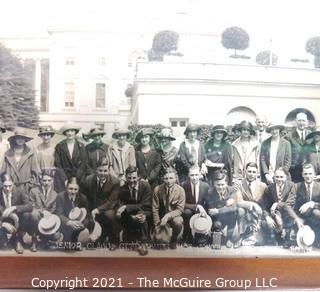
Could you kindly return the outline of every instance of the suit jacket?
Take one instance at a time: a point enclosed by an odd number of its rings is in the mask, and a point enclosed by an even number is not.
[[[32,206],[29,201],[26,193],[24,189],[20,187],[21,188],[14,187],[12,191],[12,193],[11,206],[15,206],[16,207],[16,211],[14,212],[19,215],[26,212],[31,212],[32,210]],[[6,209],[5,203],[3,195],[3,190],[1,187],[0,192],[0,215],[2,216],[3,211]]]
[[[183,188],[177,184],[173,185],[170,191],[169,197],[167,199],[166,188],[165,184],[161,184],[155,188],[153,196],[152,207],[153,219],[154,225],[158,225],[161,219],[164,215],[169,214],[170,218],[174,218],[182,215],[185,205],[185,192]]]
[[[122,170],[121,164],[121,160],[119,150],[118,152],[118,147],[116,143],[110,146],[108,150],[107,157],[110,164],[110,170],[111,174],[117,177],[123,178],[125,174],[125,170],[130,166],[136,167],[136,164],[135,151],[132,145],[130,145],[127,141],[125,145],[122,149],[123,155],[123,168]]]
[[[148,182],[147,182],[140,180],[138,183],[137,201],[135,198],[131,198],[131,193],[129,188],[127,184],[126,184],[121,187],[120,186],[119,195],[119,201],[120,205],[126,205],[126,212],[131,215],[136,215],[139,211],[143,211],[146,215],[150,216],[151,214],[152,199],[151,188]]]
[[[62,223],[65,224],[70,220],[68,216],[70,212],[73,208],[72,202],[69,198],[67,192],[62,192],[58,194],[57,199],[57,206],[56,213],[60,218]],[[85,208],[87,211],[87,215],[84,221],[84,225],[87,226],[87,225],[91,219],[90,217],[91,217],[88,207],[88,202],[86,198],[83,194],[79,193],[78,193],[75,198],[74,207]]]
[[[205,199],[208,197],[209,186],[206,182],[199,181],[199,195],[197,203],[192,193],[192,188],[191,183],[188,179],[188,181],[183,183],[182,187],[184,188],[185,192],[186,199],[185,204],[185,209],[190,209],[196,212],[196,208],[197,204],[198,204],[202,205],[206,210],[207,204],[207,203]]]
[[[192,160],[192,155],[187,146],[185,141],[183,141],[180,145],[178,156],[178,161],[180,165],[179,174],[182,174],[187,175],[190,167],[194,165],[194,163]],[[204,146],[199,140],[198,157],[198,166],[201,167],[202,163],[204,163],[206,156]]]
[[[295,185],[293,182],[289,181],[285,181],[282,192],[282,200],[280,201],[279,202],[276,188],[276,184],[274,183],[268,186],[263,196],[263,205],[264,215],[266,216],[270,216],[270,209],[274,203],[278,203],[279,207],[281,208],[285,206],[289,207],[289,210],[293,212],[291,212],[291,217],[293,218],[297,218],[297,216],[293,210],[294,206],[295,206],[296,196],[296,190]]]
[[[234,172],[234,177],[237,178],[244,178],[245,168],[247,164],[247,163],[252,162],[259,164],[259,157],[260,145],[258,141],[253,137],[250,137],[250,139],[246,153],[246,157],[243,156],[242,149],[242,144],[240,136],[239,138],[235,140],[232,144],[233,148]]]
[[[255,180],[255,188],[252,193],[250,186],[249,188],[249,185],[247,179],[242,179],[241,182],[239,189],[236,191],[240,194],[240,199],[246,201],[254,202],[260,205],[262,205],[263,195],[266,189],[267,189],[267,185],[259,180]]]
[[[36,157],[33,151],[27,146],[25,146],[21,158],[17,166],[14,156],[14,152],[12,148],[11,148],[5,153],[4,162],[2,166],[2,173],[5,172],[12,176],[14,183],[19,184],[25,184],[31,181],[32,177],[37,179],[37,175],[40,173],[40,169],[38,165]]]
[[[276,167],[274,171],[279,167],[283,167],[285,170],[289,172],[290,167],[291,163],[291,146],[289,142],[283,138],[280,138],[276,156]],[[271,137],[262,143],[260,156],[261,166],[262,173],[264,176],[269,173],[270,159],[270,154],[271,142],[272,138]]]
[[[88,173],[92,173],[96,170],[98,162],[100,162],[105,158],[107,157],[107,152],[109,147],[110,146],[104,143],[98,144],[97,144],[94,142],[93,142],[85,146],[87,152],[88,160]]]
[[[301,154],[302,158],[302,165],[306,163],[311,163],[313,166],[315,170],[315,172],[318,176],[320,173],[320,151],[317,151],[317,150],[315,145],[313,141],[311,144],[306,144],[303,146]]]
[[[31,189],[29,195],[29,200],[34,209],[42,210],[46,210],[50,212],[51,213],[56,213],[56,206],[57,194],[52,188],[47,195],[46,199],[45,196],[41,187],[42,186],[38,186]]]
[[[292,130],[293,131],[284,137],[290,142],[291,146],[292,155],[291,160],[291,166],[294,167],[299,165],[302,163],[302,159],[301,154],[302,148],[305,144],[305,141],[302,141],[296,129]],[[311,132],[310,130],[306,130],[306,136]]]
[[[305,184],[305,182],[301,182],[296,184],[296,194],[295,211],[299,213],[299,210],[302,205],[310,201],[310,197],[308,196],[307,191]],[[315,181],[313,182],[312,195],[312,201],[315,202],[315,208],[320,209],[320,183],[319,183]]]
[[[138,147],[135,152],[136,156],[136,162],[140,177],[144,179],[148,179],[150,185],[154,184],[157,182],[159,174],[161,167],[161,159],[160,154],[156,151],[157,150],[151,149],[145,158],[144,154],[141,151],[141,147]]]
[[[87,159],[87,155],[84,144],[76,140],[75,141],[73,152],[71,159],[67,144],[67,140],[63,140],[55,146],[55,166],[58,168],[63,170],[67,178],[73,177],[74,176],[80,181],[81,178],[86,175],[88,161]]]
[[[206,200],[208,203],[208,208],[206,209],[210,209],[215,208],[219,210],[219,214],[224,214],[229,212],[233,212],[237,210],[237,195],[232,188],[228,186],[225,194],[222,198],[218,192],[217,192],[216,188],[211,188],[208,193],[208,198],[207,196]],[[230,206],[226,206],[226,202],[230,199],[234,199],[234,203]]]
[[[108,176],[105,183],[103,185],[101,195],[103,196],[99,197],[97,196],[98,188],[98,182],[96,174],[92,174],[84,178],[81,182],[81,190],[86,196],[89,202],[89,209],[92,210],[98,208],[99,212],[101,213],[105,211],[110,209],[114,209],[118,203],[118,199],[120,184],[120,182],[118,178],[110,174]]]

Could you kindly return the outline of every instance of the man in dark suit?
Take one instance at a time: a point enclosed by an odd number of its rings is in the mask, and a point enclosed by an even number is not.
[[[64,242],[77,242],[77,238],[80,232],[84,229],[88,227],[90,222],[92,222],[91,217],[89,213],[89,206],[87,198],[83,194],[79,192],[80,189],[78,181],[75,177],[68,178],[68,180],[65,192],[59,193],[57,200],[57,209],[56,214],[60,217],[61,221],[61,230],[63,234]],[[69,217],[70,211],[76,207],[85,209],[87,214],[83,220],[74,220]]]
[[[237,193],[237,204],[240,209],[239,212],[239,227],[243,245],[255,245],[258,240],[258,232],[261,226],[260,227],[262,216],[262,209],[261,207],[263,195],[267,187],[266,184],[257,179],[258,175],[258,166],[255,162],[251,162],[246,165],[246,169],[245,178],[235,184],[235,189]]]
[[[176,183],[176,173],[175,169],[171,168],[167,168],[165,174],[163,178],[164,183],[156,187],[154,191],[152,205],[153,221],[155,228],[159,225],[160,226],[164,226],[168,223],[172,229],[172,235],[170,245],[169,245],[171,249],[176,249],[176,245],[183,233],[183,221],[182,214],[184,210],[185,204],[185,192],[183,188]]]
[[[239,248],[241,244],[240,239],[239,229],[237,228],[238,214],[238,210],[237,203],[236,194],[232,188],[228,186],[227,182],[228,180],[226,173],[223,171],[216,171],[213,177],[213,189],[210,190],[207,199],[206,198],[208,208],[207,213],[211,216],[213,224],[211,229],[215,232],[221,232],[227,225],[227,233],[225,239],[225,244],[227,248]]]
[[[267,131],[271,133],[272,136],[264,141],[261,146],[260,159],[261,164],[262,180],[268,184],[274,183],[273,178],[275,170],[281,167],[285,169],[288,173],[291,163],[291,146],[289,142],[285,139],[281,137],[280,133],[284,130],[284,126],[280,125],[272,125],[268,127]]]
[[[280,168],[275,171],[275,183],[269,185],[263,196],[263,205],[264,219],[263,224],[266,229],[268,238],[273,241],[275,240],[279,243],[283,243],[283,246],[287,248],[290,247],[290,233],[295,225],[299,228],[303,227],[302,221],[294,211],[294,207],[296,198],[296,191],[295,184],[292,182],[287,180],[288,174],[285,169]]]
[[[146,255],[148,252],[146,243],[148,242],[149,227],[151,220],[151,207],[152,201],[151,188],[148,182],[139,179],[138,173],[136,167],[129,167],[126,171],[126,184],[119,189],[119,202],[120,206],[116,213],[124,229],[124,241],[133,240],[137,239],[140,243],[138,250],[140,255]]]
[[[304,224],[309,225],[314,231],[316,235],[316,243],[319,244],[320,240],[320,187],[320,183],[314,180],[315,174],[314,168],[312,164],[304,164],[302,170],[302,176],[304,181],[296,184],[297,194],[295,206],[295,210],[298,215],[304,220]]]
[[[18,254],[22,254],[24,250],[22,244],[21,245],[22,239],[21,231],[25,231],[26,218],[28,218],[27,214],[32,211],[32,207],[28,200],[24,188],[16,188],[11,177],[7,174],[2,174],[2,187],[0,190],[0,221],[3,222],[7,220],[12,214],[16,214],[19,219],[19,228],[15,229],[12,225],[9,229],[5,229],[1,224],[0,231],[0,246],[3,247],[7,245],[7,233],[12,234],[11,243],[15,246],[15,250]]]
[[[38,224],[41,218],[45,215],[49,213],[54,214],[56,213],[56,207],[57,193],[53,190],[54,176],[54,170],[50,169],[43,169],[40,178],[40,185],[35,187],[30,190],[29,198],[30,202],[33,207],[32,213],[30,213],[29,224],[28,229],[32,236],[32,244],[30,249],[33,253],[37,251],[37,238],[36,236],[38,232]]]
[[[294,182],[299,182],[303,180],[301,175],[302,171],[302,149],[306,142],[306,137],[311,131],[307,129],[308,123],[308,119],[305,113],[299,112],[296,117],[296,123],[297,127],[288,134],[285,138],[290,142],[292,151],[292,155],[290,171],[291,177]]]
[[[109,239],[110,249],[115,250],[119,242],[119,232],[115,216],[115,211],[117,207],[120,184],[120,180],[109,172],[109,166],[108,161],[106,158],[97,163],[97,168],[94,174],[92,174],[83,179],[81,183],[82,190],[89,202],[89,209],[91,212],[92,218],[99,222],[102,228],[102,233],[99,242],[103,243],[108,235]]]
[[[197,211],[197,205],[202,205],[206,210],[207,206],[207,202],[204,200],[208,197],[209,186],[207,183],[200,181],[200,171],[198,166],[194,166],[189,169],[189,180],[183,183],[182,187],[184,188],[186,197],[185,208],[183,213],[184,225],[184,241],[189,244],[192,240],[191,231],[189,224],[190,219]]]
[[[57,144],[55,148],[55,155],[54,153],[55,161],[55,167],[64,171],[65,174],[68,179],[71,177],[76,177],[79,182],[86,174],[88,161],[87,156],[84,144],[83,144],[76,139],[76,135],[80,129],[78,126],[71,123],[66,123],[63,127],[61,131],[66,137],[66,139]]]

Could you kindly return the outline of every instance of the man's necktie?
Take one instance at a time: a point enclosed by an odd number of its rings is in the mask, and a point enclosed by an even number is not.
[[[309,183],[307,183],[307,192],[310,202],[312,199],[311,188],[311,184]]]
[[[282,197],[283,185],[279,185],[279,191],[278,198],[279,196],[278,201],[282,201]]]
[[[262,133],[259,133],[259,143],[262,144]]]
[[[195,203],[197,203],[196,192],[196,185],[195,184],[191,184],[193,185],[193,195]]]
[[[125,173],[123,159],[123,152],[120,148],[119,150],[119,153],[121,165],[121,169],[120,173],[123,174]]]

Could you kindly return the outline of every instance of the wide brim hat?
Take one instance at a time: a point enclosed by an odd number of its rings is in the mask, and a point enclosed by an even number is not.
[[[280,124],[271,124],[271,126],[270,124],[266,130],[266,132],[270,133],[271,131],[272,130],[276,128],[278,128],[280,131],[281,133],[285,128],[285,126]]]
[[[9,142],[11,143],[15,138],[20,137],[24,138],[26,142],[33,140],[33,138],[28,136],[27,135],[26,131],[23,129],[16,129],[13,136],[10,136],[8,139]]]
[[[41,126],[39,129],[38,137],[39,136],[46,134],[49,134],[53,136],[55,135],[55,131],[53,129],[51,125],[46,125],[48,126]]]
[[[57,215],[53,214],[43,217],[39,222],[38,225],[38,229],[41,234],[46,235],[51,235],[56,233],[59,229],[61,224],[61,220],[60,219]]]
[[[100,224],[96,221],[94,221],[94,226],[92,231],[89,235],[89,239],[92,241],[95,241],[100,238],[100,237],[102,233],[102,228]]]
[[[74,220],[82,222],[86,217],[87,213],[87,210],[84,208],[75,207],[70,211],[68,216],[70,220]]]
[[[17,214],[13,213],[12,213],[7,217],[3,218],[1,226],[5,229],[6,232],[11,233],[9,230],[10,230],[12,226],[15,230],[13,233],[16,233],[19,227],[19,218]]]
[[[297,244],[300,248],[306,248],[310,247],[313,243],[315,239],[315,234],[313,230],[307,225],[306,225],[302,228],[301,228],[298,230],[296,238]]]
[[[206,234],[209,232],[210,232],[212,225],[212,221],[211,217],[207,215],[206,216],[202,216],[199,212],[191,217],[189,223],[193,237],[195,233]]]
[[[311,139],[313,139],[315,135],[319,135],[320,137],[320,130],[315,130],[317,131],[314,131],[310,133],[306,136],[306,140]]]
[[[218,125],[214,126],[211,130],[211,136],[213,137],[216,132],[223,132],[224,138],[227,136],[227,131],[223,125]]]
[[[172,131],[170,128],[164,128],[162,129],[161,129],[159,133],[155,136],[159,139],[169,139],[167,140],[173,141],[177,139],[173,136]]]
[[[79,234],[77,238],[77,241],[81,243],[85,243],[89,242],[90,239],[89,234],[90,236],[89,230],[86,228],[84,228]]]
[[[127,129],[118,129],[112,134],[112,138],[116,138],[115,139],[119,137],[117,136],[123,135],[127,135],[125,136],[130,137],[131,133],[131,131]]]
[[[200,131],[201,130],[199,125],[193,123],[189,123],[184,132],[185,133],[183,134],[187,136],[189,132],[196,131],[198,134]]]
[[[76,124],[74,122],[70,122],[70,121],[66,123],[65,123],[62,127],[60,131],[64,136],[66,132],[66,131],[71,130],[75,130],[76,134],[80,131],[81,127],[80,127]]]
[[[91,129],[87,135],[89,138],[93,138],[92,137],[100,135],[103,136],[107,133],[100,128],[98,127],[94,127],[96,128]]]
[[[140,143],[141,138],[144,136],[149,135],[150,137],[154,135],[155,133],[153,129],[149,128],[144,128],[140,130],[136,136],[135,141],[138,143]]]
[[[172,236],[173,231],[171,227],[167,224],[163,226],[157,225],[154,230],[154,241],[158,243],[162,243],[165,244],[170,243]]]

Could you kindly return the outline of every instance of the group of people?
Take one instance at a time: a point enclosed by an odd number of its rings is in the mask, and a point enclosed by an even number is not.
[[[0,136],[1,185],[0,194],[0,249],[12,244],[18,254],[22,253],[26,245],[24,237],[30,236],[30,251],[36,252],[40,244],[44,249],[58,246],[82,248],[78,243],[90,242],[95,247],[107,243],[110,250],[118,249],[120,242],[135,242],[140,255],[147,255],[150,241],[175,250],[177,244],[198,246],[208,244],[218,248],[223,244],[228,248],[238,248],[243,245],[280,245],[286,248],[297,244],[303,247],[320,244],[320,185],[317,181],[320,170],[319,154],[320,142],[320,131],[309,131],[306,113],[297,113],[296,126],[290,133],[283,134],[284,126],[269,124],[264,116],[257,116],[255,128],[249,121],[243,121],[233,128],[236,139],[230,142],[225,126],[215,125],[211,131],[211,138],[203,144],[197,137],[201,130],[197,124],[188,124],[184,132],[185,140],[176,148],[174,144],[175,139],[170,128],[164,128],[156,132],[150,128],[141,128],[135,137],[135,147],[129,143],[132,133],[126,129],[118,129],[112,134],[113,142],[109,145],[103,141],[104,131],[96,126],[85,136],[90,140],[86,145],[77,138],[80,128],[74,123],[66,123],[61,131],[66,138],[54,146],[52,139],[55,133],[51,126],[40,127],[38,135],[43,142],[32,149],[26,143],[32,139],[20,128],[6,141]],[[2,134],[7,130],[1,127]]]

